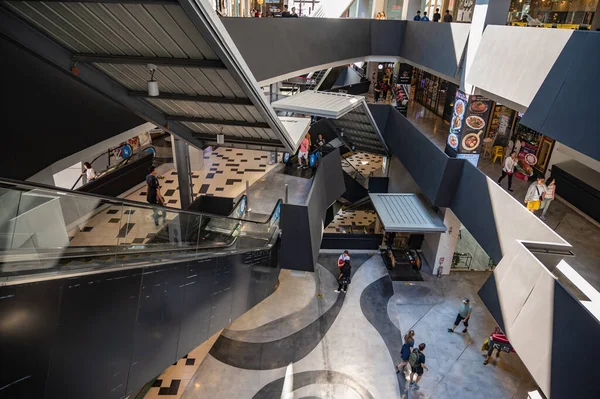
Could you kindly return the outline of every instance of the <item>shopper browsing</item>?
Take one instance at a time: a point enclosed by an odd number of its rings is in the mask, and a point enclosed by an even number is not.
[[[510,156],[505,159],[504,164],[502,170],[502,174],[497,183],[501,185],[501,181],[508,175],[508,191],[513,191],[511,187],[512,187],[512,180],[514,169],[516,165],[517,161],[517,154],[513,151]]]
[[[543,176],[539,176],[534,183],[531,184],[528,190],[524,200],[528,210],[533,213],[540,208],[541,201],[545,192],[547,188],[544,184],[545,180]]]
[[[402,362],[397,365],[397,373],[401,372],[404,368],[409,362],[409,358],[414,346],[415,341],[414,338],[415,333],[414,330],[409,330],[407,334],[404,337],[404,342],[401,348],[401,356]]]

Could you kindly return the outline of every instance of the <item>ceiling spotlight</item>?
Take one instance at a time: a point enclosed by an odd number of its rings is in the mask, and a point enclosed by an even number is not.
[[[159,91],[158,82],[154,80],[154,74],[157,70],[157,66],[153,64],[148,64],[147,67],[150,70],[151,76],[149,81],[147,81],[148,91],[148,95],[152,97],[155,97],[159,95]]]

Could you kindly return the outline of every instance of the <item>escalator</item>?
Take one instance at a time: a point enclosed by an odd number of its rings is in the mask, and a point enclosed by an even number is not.
[[[166,208],[125,200],[59,189],[43,185],[0,179],[0,282],[17,281],[35,275],[39,278],[61,276],[133,266],[140,267],[169,260],[195,259],[256,249],[270,248],[278,235],[278,220],[280,200],[267,220],[260,222],[244,219],[247,200],[245,196],[240,199],[229,216],[219,216]],[[155,225],[155,215],[159,223]]]
[[[279,227],[280,201],[266,219],[258,222],[247,217],[245,196],[240,200],[229,216],[219,216],[167,208],[40,185],[0,179],[0,323],[3,327],[0,336],[3,372],[0,378],[0,396],[11,398],[115,399],[136,396],[143,386],[272,293],[277,288],[279,272]]]

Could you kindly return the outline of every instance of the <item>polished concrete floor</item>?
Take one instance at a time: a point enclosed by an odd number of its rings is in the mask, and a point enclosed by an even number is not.
[[[505,354],[488,365],[483,365],[481,346],[495,326],[491,317],[476,295],[478,288],[488,276],[488,272],[461,273],[438,279],[427,274],[422,282],[392,282],[379,255],[352,254],[353,276],[347,293],[335,294],[338,254],[321,253],[315,273],[294,275],[288,271],[281,271],[279,286],[275,293],[235,321],[230,327],[191,353],[195,364],[186,367],[184,358],[167,370],[147,395],[146,399],[162,397],[168,391],[175,398],[256,398],[375,398],[379,399],[412,398],[468,399],[473,398],[524,398],[536,386],[516,354]],[[430,368],[423,377],[420,390],[407,389],[406,376],[395,372],[403,335],[410,329],[415,330],[417,343],[426,342],[426,363]],[[445,330],[452,325],[460,302],[466,296],[470,297],[474,308],[469,333],[449,333]]]
[[[593,286],[600,291],[600,235],[600,227],[559,199],[552,202],[546,216],[546,224],[573,246],[574,257],[565,260]],[[449,124],[419,103],[412,101],[409,106],[407,118],[414,124],[434,143],[443,151],[448,132]],[[495,181],[501,174],[501,165],[498,161],[493,164],[489,158],[479,160],[479,169]],[[523,200],[530,183],[513,177],[513,196],[524,205]],[[507,188],[506,178],[502,183],[503,188]]]

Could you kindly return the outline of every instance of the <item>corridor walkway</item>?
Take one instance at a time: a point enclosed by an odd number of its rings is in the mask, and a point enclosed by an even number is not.
[[[440,280],[424,272],[425,281],[412,283],[392,282],[379,255],[353,254],[353,278],[347,294],[336,294],[336,254],[321,254],[315,273],[299,277],[282,270],[279,287],[275,293],[235,321],[230,327],[193,352],[195,365],[181,378],[176,372],[186,367],[177,363],[162,375],[158,384],[147,393],[146,398],[157,398],[161,387],[179,386],[173,397],[189,399],[204,398],[233,398],[246,399],[287,398],[392,399],[433,398],[446,399],[515,398],[524,399],[536,386],[516,354],[505,354],[485,367],[481,346],[495,326],[491,317],[476,295],[476,291],[489,274],[483,272],[446,276]],[[394,365],[398,363],[402,337],[410,328],[415,330],[417,343],[426,342],[426,363],[430,368],[423,377],[420,390],[408,390],[404,375],[395,373]],[[467,334],[446,332],[453,322],[461,299],[470,296],[473,307],[470,330]]]
[[[566,260],[575,270],[600,292],[600,248],[598,244],[600,240],[600,227],[560,200],[555,200],[551,205],[546,216],[546,224],[573,246],[574,257]],[[412,101],[409,106],[407,118],[414,124],[434,143],[443,151],[449,127],[448,123],[419,103]],[[479,160],[479,169],[496,181],[501,174],[502,165],[498,162],[492,163],[490,158]],[[512,195],[522,204],[527,190],[531,183],[514,178]],[[506,188],[507,182],[503,180],[503,187]]]

